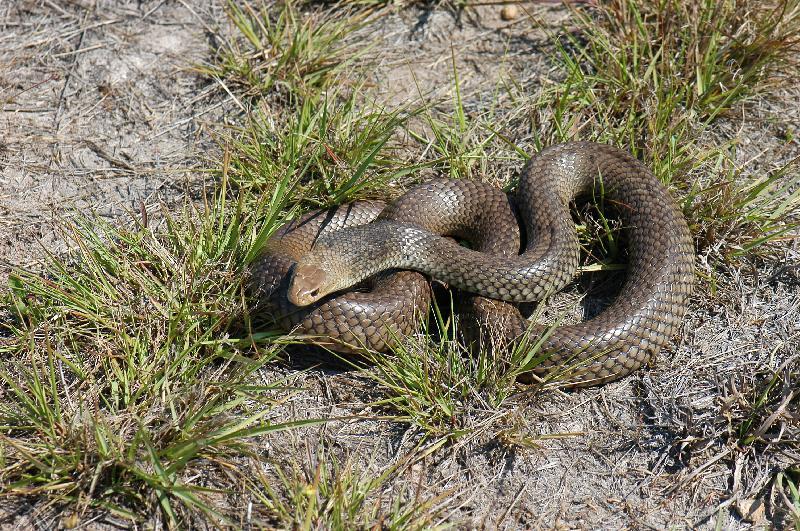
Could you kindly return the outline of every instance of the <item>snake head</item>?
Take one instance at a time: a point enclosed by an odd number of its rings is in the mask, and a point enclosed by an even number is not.
[[[295,266],[287,294],[289,302],[297,306],[308,306],[333,293],[351,288],[376,273],[392,268],[403,267],[401,263],[393,261],[398,253],[394,251],[400,244],[395,240],[403,238],[408,228],[403,224],[372,223],[372,224],[346,228],[325,235],[316,240],[312,248],[303,255]]]
[[[326,295],[336,290],[335,287],[330,286],[331,276],[323,269],[313,264],[304,264],[300,263],[295,268],[287,294],[290,302],[297,306],[307,306],[319,300]]]

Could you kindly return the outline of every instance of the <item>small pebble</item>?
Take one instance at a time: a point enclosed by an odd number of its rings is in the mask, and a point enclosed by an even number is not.
[[[749,522],[757,524],[763,523],[766,520],[764,503],[760,500],[750,499],[742,499],[736,501],[734,505],[736,510],[745,522]]]
[[[505,21],[509,21],[515,19],[519,14],[519,10],[517,6],[513,5],[507,5],[502,8],[500,13],[501,19]]]

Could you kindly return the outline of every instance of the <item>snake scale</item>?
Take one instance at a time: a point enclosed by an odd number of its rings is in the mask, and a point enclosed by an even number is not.
[[[514,199],[490,185],[468,180],[439,180],[417,186],[388,206],[366,202],[309,214],[282,227],[266,244],[264,253],[251,267],[258,300],[284,328],[315,336],[316,342],[344,352],[366,348],[384,351],[413,331],[430,302],[430,289],[422,273],[466,292],[462,297],[462,319],[491,330],[510,342],[523,336],[544,338],[540,347],[546,358],[533,372],[541,376],[569,364],[577,368],[568,375],[568,385],[583,386],[606,382],[629,374],[655,355],[678,331],[689,302],[694,280],[694,251],[687,223],[668,191],[642,163],[621,150],[608,145],[586,142],[571,142],[546,148],[530,159],[522,171]],[[579,194],[596,193],[618,206],[629,245],[626,279],[613,303],[590,320],[549,329],[526,320],[513,303],[538,301],[569,284],[579,264],[579,244],[568,206]],[[471,248],[462,247],[454,238],[469,241]],[[361,290],[338,293],[356,286]]]

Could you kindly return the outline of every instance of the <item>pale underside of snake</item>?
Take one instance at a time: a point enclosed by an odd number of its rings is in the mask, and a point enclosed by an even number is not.
[[[667,190],[643,164],[615,147],[587,142],[573,142],[547,148],[531,159],[522,170],[514,198],[489,185],[469,180],[440,180],[418,186],[387,206],[377,203],[357,203],[307,215],[277,230],[252,268],[256,299],[285,329],[316,337],[316,343],[347,353],[365,348],[385,352],[415,330],[430,305],[430,288],[424,274],[461,290],[462,320],[490,331],[504,343],[524,340],[532,344],[540,337],[541,364],[532,371],[541,376],[572,365],[567,384],[574,386],[594,385],[626,376],[653,357],[678,332],[688,306],[694,280],[694,251],[687,222]],[[569,284],[580,260],[579,244],[569,205],[579,195],[589,192],[618,205],[628,243],[627,277],[614,301],[596,316],[584,322],[548,328],[525,319],[513,303],[538,301]],[[469,241],[471,248],[462,247],[455,239]],[[357,285],[362,290],[345,292]]]

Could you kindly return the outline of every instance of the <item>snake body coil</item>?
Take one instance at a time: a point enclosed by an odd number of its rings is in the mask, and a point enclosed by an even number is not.
[[[286,304],[296,311],[332,293],[346,289],[385,270],[398,269],[419,271],[459,289],[489,298],[472,298],[465,314],[474,321],[492,327],[511,340],[527,332],[540,333],[543,329],[526,321],[515,307],[497,301],[538,301],[569,283],[579,263],[579,246],[568,204],[580,193],[601,190],[605,198],[619,205],[629,244],[629,260],[626,281],[614,302],[591,321],[558,327],[547,335],[541,349],[548,357],[534,372],[545,373],[569,362],[580,367],[568,377],[572,385],[588,385],[619,378],[635,370],[661,349],[679,329],[693,285],[693,248],[686,221],[663,185],[638,161],[618,149],[602,144],[579,142],[552,146],[531,159],[522,171],[515,199],[517,213],[503,192],[472,181],[435,181],[415,188],[382,211],[375,222],[334,230],[309,230],[310,237],[293,239],[290,229],[272,240],[255,271],[263,277],[274,272],[270,264],[290,242],[303,240],[307,252],[297,251],[289,258],[298,262],[291,273]],[[381,348],[392,343],[386,321],[369,331],[380,336]],[[312,322],[305,332],[327,335],[330,326]],[[444,235],[471,240],[474,249],[467,249]],[[411,303],[403,306],[405,322],[414,322]],[[521,251],[515,213],[522,223],[524,245]],[[389,304],[389,299],[378,293],[378,304]],[[288,273],[279,275],[285,289]],[[263,286],[276,280],[259,280]]]

